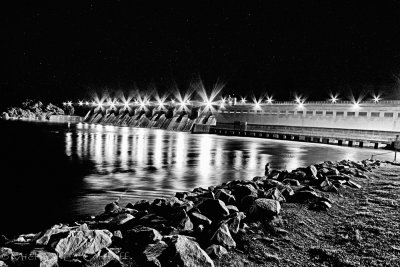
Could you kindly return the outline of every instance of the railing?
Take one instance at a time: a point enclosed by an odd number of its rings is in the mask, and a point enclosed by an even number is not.
[[[348,140],[358,141],[381,142],[387,143],[389,144],[393,142],[398,134],[398,132],[385,131],[367,130],[346,129],[338,128],[329,128],[307,127],[287,126],[267,125],[247,124],[247,131],[254,132],[264,132],[280,134],[291,135],[311,136],[315,137]],[[230,130],[239,130],[234,128],[234,124],[226,123],[217,123],[215,129]]]

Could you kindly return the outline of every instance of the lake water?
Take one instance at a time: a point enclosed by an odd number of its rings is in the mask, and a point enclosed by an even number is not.
[[[205,187],[236,179],[250,179],[258,175],[263,175],[265,165],[268,161],[273,169],[293,169],[326,160],[332,161],[346,159],[359,160],[369,158],[372,154],[383,153],[387,151],[362,148],[353,148],[319,144],[240,137],[229,137],[213,135],[195,135],[187,133],[148,129],[82,124],[53,124],[26,122],[1,121],[2,173],[0,195],[2,214],[0,222],[0,232],[22,232],[35,231],[57,222],[64,221],[76,216],[97,214],[101,212],[105,204],[122,196],[121,202],[125,204],[134,200],[171,196],[177,191],[190,190],[199,186]],[[377,158],[393,160],[393,152]]]

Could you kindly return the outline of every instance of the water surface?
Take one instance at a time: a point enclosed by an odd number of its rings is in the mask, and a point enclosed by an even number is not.
[[[205,187],[236,179],[246,179],[263,174],[264,166],[268,161],[273,169],[290,169],[326,160],[337,160],[346,159],[359,160],[368,158],[373,154],[387,152],[380,150],[353,148],[319,144],[253,138],[210,135],[195,135],[187,133],[148,129],[82,124],[54,124],[23,122],[1,122],[3,155],[2,166],[3,174],[0,198],[3,208],[0,232],[19,230],[33,231],[47,225],[81,215],[96,214],[102,211],[105,204],[122,196],[122,203],[143,199],[170,196],[177,191],[189,190],[199,186]],[[393,153],[378,157],[382,159],[393,159]]]

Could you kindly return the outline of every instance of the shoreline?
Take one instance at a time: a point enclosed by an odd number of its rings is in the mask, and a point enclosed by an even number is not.
[[[56,225],[39,233],[25,234],[9,240],[4,237],[0,240],[1,252],[0,260],[11,266],[33,262],[52,262],[44,266],[73,266],[104,266],[110,263],[120,266],[184,266],[213,266],[217,263],[222,266],[227,257],[231,258],[244,253],[246,246],[253,243],[248,236],[261,229],[260,237],[263,243],[273,243],[266,235],[288,236],[289,231],[285,229],[282,217],[285,212],[286,205],[295,205],[299,213],[303,208],[319,214],[327,214],[341,196],[342,191],[350,190],[354,192],[362,190],[362,186],[358,183],[359,179],[369,180],[368,173],[390,162],[364,160],[360,162],[344,161],[326,162],[296,169],[291,172],[272,170],[265,176],[258,176],[250,180],[236,180],[207,188],[196,188],[189,192],[176,192],[175,197],[150,201],[143,200],[120,207],[118,202],[113,202],[105,206],[104,213],[78,220],[73,223]],[[262,257],[272,264],[282,263],[283,258],[276,253],[263,253]],[[196,265],[181,265],[183,262],[190,262]],[[77,243],[86,245],[78,247]],[[27,259],[33,254],[32,259]]]

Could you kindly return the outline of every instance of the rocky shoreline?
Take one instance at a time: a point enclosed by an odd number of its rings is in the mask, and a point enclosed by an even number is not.
[[[339,194],[343,187],[358,191],[361,187],[354,179],[368,179],[368,173],[386,162],[367,160],[357,162],[344,160],[339,162],[325,162],[294,170],[290,172],[274,170],[266,172],[266,176],[255,177],[251,180],[236,180],[207,188],[197,188],[189,192],[177,192],[173,198],[157,199],[151,202],[143,200],[120,207],[118,202],[109,203],[102,214],[81,220],[71,224],[60,224],[36,234],[24,234],[12,239],[3,236],[0,241],[0,266],[161,266],[213,266],[228,253],[241,253],[248,242],[247,234],[251,231],[251,225],[257,223],[263,226],[264,231],[280,235],[287,235],[287,230],[282,227],[282,203],[296,203],[316,212],[326,212],[332,207],[334,200],[329,198],[329,194]],[[263,255],[270,263],[279,264],[281,260],[276,254]],[[264,242],[274,242],[267,237],[262,237]]]

